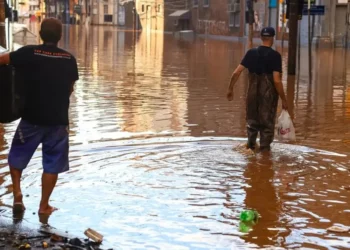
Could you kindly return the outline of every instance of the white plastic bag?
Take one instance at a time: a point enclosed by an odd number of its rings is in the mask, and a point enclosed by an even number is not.
[[[296,139],[295,133],[295,129],[291,118],[287,110],[282,110],[281,114],[278,119],[277,130],[277,136],[279,140],[284,141],[295,141]]]

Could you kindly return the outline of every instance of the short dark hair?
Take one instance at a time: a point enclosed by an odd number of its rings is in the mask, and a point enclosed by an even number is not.
[[[48,18],[44,19],[41,25],[40,36],[44,43],[53,43],[57,44],[61,38],[62,34],[62,24],[58,19],[52,18]]]

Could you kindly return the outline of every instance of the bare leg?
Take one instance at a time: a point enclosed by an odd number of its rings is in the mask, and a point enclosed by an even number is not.
[[[20,182],[21,182],[22,171],[12,167],[10,167],[10,172],[13,185],[14,206],[13,208],[15,212],[20,212],[24,210],[25,210],[25,208],[23,204],[23,195],[22,195]]]
[[[48,215],[57,210],[57,209],[49,205],[49,200],[55,186],[58,178],[58,174],[53,174],[43,173],[42,178],[42,198],[40,204],[39,210],[39,214],[48,214]]]

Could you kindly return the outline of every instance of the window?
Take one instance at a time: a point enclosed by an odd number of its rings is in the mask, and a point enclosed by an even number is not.
[[[241,9],[241,7],[240,0],[229,0],[228,2],[229,20],[229,26],[232,27],[240,27]]]
[[[108,14],[108,5],[104,5],[104,14]]]
[[[230,12],[229,25],[231,27],[240,27],[240,13],[238,12]]]
[[[161,5],[159,3],[157,7],[157,12],[160,12],[161,10]]]
[[[104,22],[112,22],[113,20],[113,16],[111,15],[104,15]]]
[[[145,12],[145,7],[146,6],[142,5],[142,12]]]
[[[193,7],[198,7],[198,0],[193,0]]]
[[[203,7],[209,7],[209,4],[210,0],[203,0]]]

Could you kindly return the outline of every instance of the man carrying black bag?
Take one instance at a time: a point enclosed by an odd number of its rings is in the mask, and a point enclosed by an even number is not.
[[[14,205],[14,212],[20,212],[25,210],[20,183],[22,172],[27,166],[38,146],[42,143],[43,161],[43,165],[44,171],[42,177],[42,196],[39,208],[39,214],[50,214],[57,209],[49,205],[49,200],[58,178],[58,174],[67,171],[69,167],[68,153],[69,147],[68,132],[69,118],[68,120],[69,99],[72,92],[75,81],[78,80],[78,72],[76,60],[71,54],[57,47],[62,34],[62,23],[56,19],[50,18],[44,20],[41,25],[40,35],[43,41],[43,45],[33,46],[26,46],[14,52],[0,56],[0,65],[10,64],[14,66],[17,73],[20,72],[23,82],[26,87],[25,104],[21,116],[22,118],[15,133],[8,158],[13,185]]]

